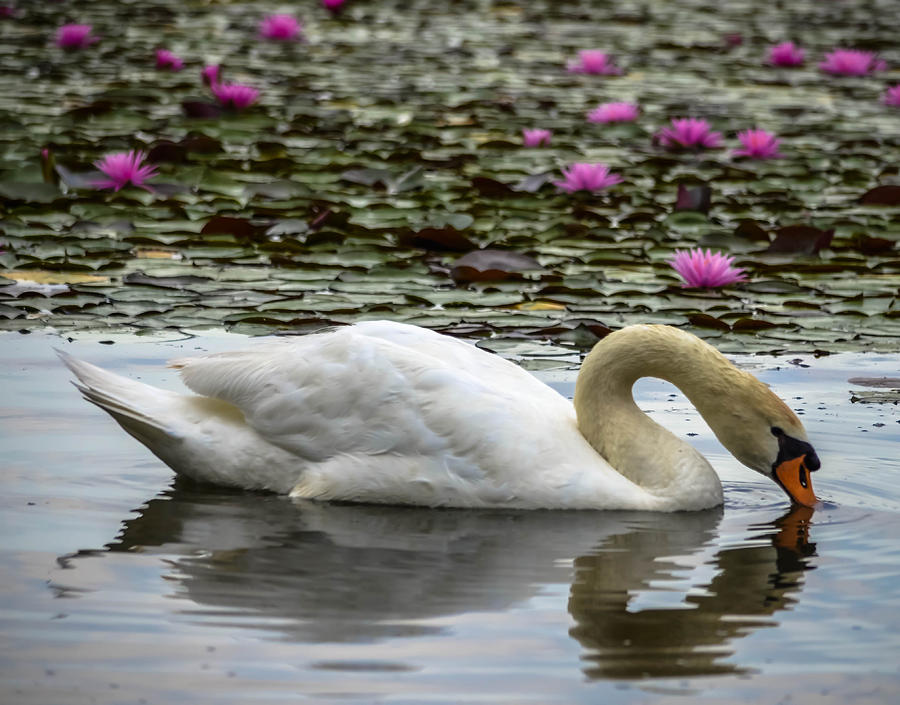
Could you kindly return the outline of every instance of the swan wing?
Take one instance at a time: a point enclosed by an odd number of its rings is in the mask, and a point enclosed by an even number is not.
[[[466,506],[531,504],[523,496],[556,491],[571,482],[572,468],[562,466],[581,463],[585,442],[578,432],[571,403],[518,366],[470,344],[420,328],[391,322],[369,322],[329,332],[269,343],[247,350],[174,361],[188,387],[200,394],[228,401],[240,409],[249,425],[265,440],[295,455],[303,468],[293,494],[319,498]]]

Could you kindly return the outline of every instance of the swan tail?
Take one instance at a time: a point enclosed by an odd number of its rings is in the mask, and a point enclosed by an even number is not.
[[[171,443],[178,440],[178,434],[159,418],[159,412],[172,393],[121,376],[80,360],[60,350],[56,351],[61,360],[77,378],[72,384],[81,392],[83,398],[109,413],[127,432],[152,450],[161,443]]]

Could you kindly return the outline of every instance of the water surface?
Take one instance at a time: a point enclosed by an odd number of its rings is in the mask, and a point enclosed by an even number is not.
[[[175,388],[178,380],[159,364],[169,357],[236,346],[245,340],[236,336],[140,342],[123,338],[108,346],[86,338],[72,343],[40,334],[0,338],[4,398],[0,406],[0,442],[4,466],[0,521],[3,526],[0,701],[14,703],[265,702],[272,701],[581,703],[686,702],[895,702],[900,695],[900,457],[900,411],[891,404],[851,404],[851,377],[898,376],[898,356],[853,355],[739,358],[801,413],[824,466],[814,477],[821,508],[791,511],[780,489],[731,460],[683,397],[665,383],[644,380],[636,387],[640,405],[678,434],[687,434],[724,476],[726,503],[721,509],[692,513],[462,511],[322,504],[177,484],[170,471],[102,413],[81,400],[50,350],[53,345],[137,378]],[[541,360],[541,377],[570,394],[574,374]]]

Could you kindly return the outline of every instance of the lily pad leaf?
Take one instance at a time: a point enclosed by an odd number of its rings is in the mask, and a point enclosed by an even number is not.
[[[678,187],[675,210],[682,210],[697,211],[703,213],[708,213],[711,203],[711,198],[712,190],[708,185],[690,186],[679,184]]]
[[[97,182],[106,179],[105,175],[96,170],[85,172],[74,172],[61,165],[56,165],[55,169],[64,183],[71,188],[86,189],[95,189]]]
[[[123,282],[129,284],[135,284],[170,289],[184,289],[193,284],[210,281],[212,280],[208,278],[192,275],[174,276],[168,277],[156,277],[147,275],[140,271],[127,273],[123,278]]]
[[[511,187],[514,191],[528,193],[535,193],[538,191],[553,178],[552,172],[546,172],[528,176],[513,186]]]
[[[883,185],[874,188],[868,191],[860,197],[860,203],[868,205],[900,205],[900,185]]]
[[[20,201],[28,203],[51,203],[63,196],[60,190],[53,184],[41,182],[27,183],[5,181],[0,183],[0,197],[7,201]]]
[[[390,195],[414,189],[424,185],[424,176],[419,166],[397,176],[390,171],[383,169],[354,169],[343,172],[340,177],[346,181],[371,186],[379,185],[386,189]]]
[[[478,281],[494,281],[521,277],[521,272],[542,270],[541,265],[533,258],[523,254],[510,251],[491,249],[471,251],[455,261],[450,272],[451,276],[455,282],[460,283]]]
[[[799,225],[789,225],[776,230],[775,238],[766,251],[773,253],[815,254],[830,244],[834,234],[834,230],[822,230],[813,226]]]

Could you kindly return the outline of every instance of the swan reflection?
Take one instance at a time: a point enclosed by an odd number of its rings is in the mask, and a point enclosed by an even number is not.
[[[165,555],[176,597],[184,601],[178,612],[202,623],[271,630],[284,640],[300,642],[366,642],[438,632],[444,628],[427,620],[453,614],[505,610],[545,593],[547,585],[569,585],[568,611],[574,621],[569,633],[582,647],[585,673],[592,678],[694,675],[740,671],[729,659],[732,641],[762,627],[777,624],[773,616],[797,600],[813,545],[807,540],[812,509],[796,509],[776,521],[753,527],[753,535],[722,546],[720,510],[669,514],[658,513],[443,510],[291,502],[282,497],[177,488],[148,502],[106,549]],[[640,606],[667,590],[675,595],[674,604]],[[77,562],[64,558],[69,567],[78,568]]]

